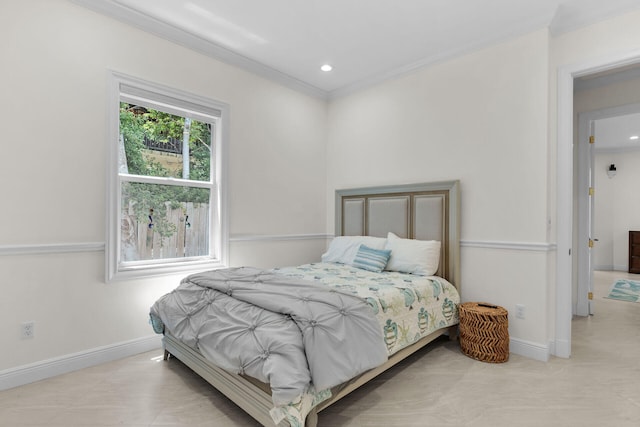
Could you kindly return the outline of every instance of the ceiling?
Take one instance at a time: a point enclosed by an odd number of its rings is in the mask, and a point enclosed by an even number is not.
[[[594,134],[596,142],[595,152],[621,152],[640,150],[640,139],[631,139],[632,135],[640,137],[640,104],[632,104],[618,107],[623,111],[614,116],[594,120]],[[624,84],[623,89],[619,86],[616,90],[630,90],[640,84],[640,64],[635,64],[618,67],[580,77],[574,79],[574,88],[575,92],[605,87],[614,84]]]
[[[555,35],[616,15],[640,8],[639,0],[315,0],[70,0],[77,3],[203,53],[315,96],[326,98],[348,93],[424,66],[510,38],[547,27]],[[324,72],[319,69],[325,62],[334,66],[332,71]]]
[[[622,152],[640,149],[640,113],[637,113],[596,120],[594,125],[596,146],[597,151],[613,151]],[[635,135],[636,139],[630,139]]]

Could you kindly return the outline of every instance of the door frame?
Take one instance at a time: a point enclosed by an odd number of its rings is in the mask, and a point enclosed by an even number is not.
[[[553,343],[553,354],[558,357],[568,358],[571,354],[571,324],[573,309],[572,297],[573,285],[573,262],[572,253],[573,239],[574,161],[573,153],[574,147],[574,124],[573,87],[575,78],[634,64],[640,63],[640,51],[634,51],[623,54],[612,55],[595,60],[559,67],[557,77],[557,103],[556,180],[556,210],[557,242],[556,265],[555,302],[555,339]]]
[[[578,161],[577,165],[579,182],[577,187],[584,186],[588,179],[588,170],[586,150],[588,145],[583,142],[591,135],[590,122],[626,115],[640,113],[640,103],[635,103],[579,113],[578,118]],[[591,233],[590,226],[586,216],[578,214],[578,236],[577,241],[579,245],[577,269],[578,278],[587,278],[593,276],[593,266],[588,259],[588,251],[584,249],[588,243],[588,237]],[[588,284],[583,280],[577,280],[577,303],[573,314],[580,316],[585,316],[593,314],[587,296],[589,291]],[[589,198],[587,191],[578,191],[578,205],[580,210],[588,209]],[[597,148],[597,139],[595,143]]]

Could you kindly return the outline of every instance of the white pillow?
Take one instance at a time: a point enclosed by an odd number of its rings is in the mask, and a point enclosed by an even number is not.
[[[433,240],[427,241],[423,240],[403,239],[390,232],[387,237],[387,241],[385,249],[391,250],[391,255],[385,270],[403,272],[417,275],[428,276],[435,274],[438,269],[440,256],[441,242]]]
[[[385,238],[366,236],[337,236],[331,242],[327,251],[321,258],[323,262],[333,262],[351,265],[353,263],[361,243],[373,249],[378,249],[380,250],[385,248],[386,240]]]

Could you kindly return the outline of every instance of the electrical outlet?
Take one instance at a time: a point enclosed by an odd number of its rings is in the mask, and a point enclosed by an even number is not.
[[[521,304],[516,304],[516,312],[515,314],[517,319],[524,319],[525,317],[525,306]]]
[[[27,322],[23,322],[21,326],[22,339],[23,338],[27,339],[31,338],[34,338],[35,334],[35,322],[33,321],[29,321]]]

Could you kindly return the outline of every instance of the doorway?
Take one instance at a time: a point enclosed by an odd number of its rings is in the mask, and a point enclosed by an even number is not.
[[[580,112],[581,106],[594,104],[594,98],[598,98],[602,92],[608,90],[606,82],[613,80],[607,77],[602,86],[596,90],[579,90],[580,79],[576,79],[576,90],[574,96],[574,107],[578,112],[577,156],[574,164],[576,171],[577,211],[574,217],[577,224],[576,251],[576,261],[577,282],[573,310],[574,315],[585,316],[594,314],[593,283],[593,273],[595,269],[616,270],[626,270],[627,232],[638,225],[630,211],[637,212],[639,208],[624,195],[635,191],[635,183],[640,176],[634,172],[638,169],[637,152],[640,147],[640,103],[631,104]],[[626,88],[625,92],[632,93],[634,88],[640,88],[640,67],[636,72],[638,76],[629,75],[628,80],[620,81],[613,79],[617,87]],[[625,174],[617,178],[617,170],[622,164]],[[640,90],[636,89],[637,97],[630,96],[640,101]]]
[[[573,314],[574,276],[574,259],[573,252],[577,229],[574,213],[574,201],[577,196],[574,184],[574,168],[579,167],[574,162],[574,80],[586,76],[610,74],[630,68],[635,68],[640,62],[640,58],[637,53],[601,61],[562,67],[558,72],[558,115],[557,138],[557,191],[556,196],[557,218],[556,288],[556,313],[554,356],[569,358],[571,354],[571,322]]]

